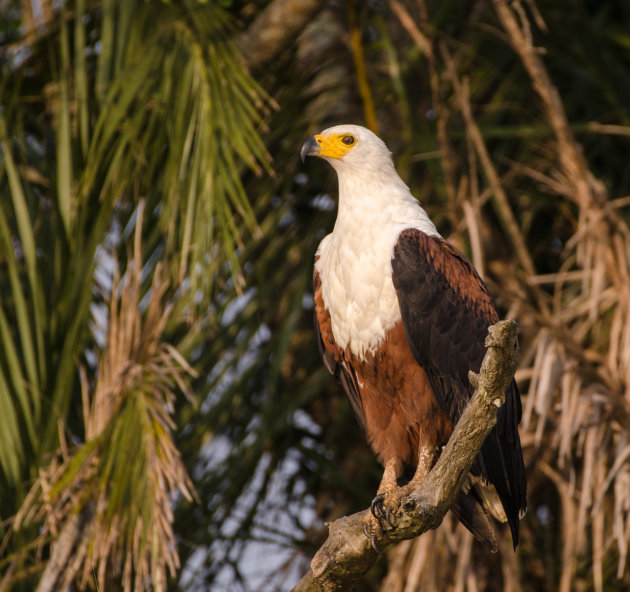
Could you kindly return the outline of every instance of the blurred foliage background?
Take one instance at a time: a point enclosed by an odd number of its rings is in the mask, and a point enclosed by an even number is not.
[[[579,0],[410,0],[100,1],[0,0],[0,590],[288,590],[297,582],[326,533],[326,522],[368,506],[381,475],[340,389],[320,362],[312,329],[311,266],[316,245],[334,224],[336,180],[321,161],[302,166],[297,155],[305,138],[331,124],[349,122],[371,126],[389,145],[401,174],[447,238],[468,255],[485,277],[503,312],[521,322],[521,359],[517,375],[525,406],[522,435],[529,478],[529,510],[516,556],[506,537],[498,554],[489,555],[449,518],[435,531],[391,549],[357,586],[357,590],[626,590],[630,584],[630,323],[630,6],[623,2]]]

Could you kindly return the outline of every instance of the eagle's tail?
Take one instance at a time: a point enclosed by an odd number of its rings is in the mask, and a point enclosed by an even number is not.
[[[489,518],[483,509],[479,500],[476,496],[476,492],[472,489],[468,494],[461,490],[451,508],[451,510],[459,521],[474,535],[476,539],[488,547],[493,552],[497,552],[497,542],[495,530]]]

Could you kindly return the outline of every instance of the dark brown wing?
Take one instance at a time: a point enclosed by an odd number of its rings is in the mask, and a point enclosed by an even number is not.
[[[488,327],[499,320],[495,305],[483,282],[467,259],[443,239],[429,236],[415,229],[409,229],[402,232],[395,247],[392,261],[393,281],[397,294],[407,341],[416,360],[426,373],[436,397],[454,425],[459,419],[473,392],[468,377],[469,370],[478,372],[486,350],[484,344]],[[526,480],[518,429],[522,411],[520,397],[516,384],[513,380],[506,393],[506,404],[499,410],[497,424],[487,438],[471,472],[482,476],[495,486],[511,528],[514,545],[518,542],[518,516],[526,509]]]
[[[336,344],[333,336],[330,315],[325,307],[321,292],[321,282],[318,274],[315,270],[313,280],[313,286],[315,307],[314,324],[320,353],[326,367],[342,385],[347,395],[353,410],[361,427],[365,432],[365,415],[359,389],[356,375],[353,368],[345,362],[342,352]]]

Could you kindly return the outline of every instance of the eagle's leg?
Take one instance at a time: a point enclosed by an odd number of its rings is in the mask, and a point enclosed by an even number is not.
[[[418,464],[414,476],[408,484],[399,487],[396,480],[400,466],[398,459],[393,460],[385,465],[385,469],[377,495],[373,500],[371,506],[371,513],[366,520],[366,533],[374,545],[374,534],[367,534],[381,531],[385,523],[391,528],[395,528],[395,516],[400,507],[402,500],[417,488],[425,479],[434,463],[436,456],[436,451],[435,447],[421,446],[418,453]]]
[[[397,478],[402,472],[402,463],[397,457],[393,457],[385,462],[384,472],[377,492],[377,496],[372,500],[371,507],[371,512],[366,515],[363,529],[365,534],[369,538],[373,548],[378,552],[380,552],[376,545],[376,540],[382,532],[383,526],[383,521],[389,524],[390,529],[394,527],[391,518],[392,514],[389,510],[390,506],[387,502],[392,496],[396,497],[395,492],[400,489],[397,483]],[[401,497],[398,502],[400,504]]]
[[[420,445],[418,453],[418,464],[414,476],[407,486],[410,487],[408,494],[415,490],[425,479],[428,475],[436,459],[437,451],[436,447]]]
[[[397,491],[399,488],[397,481],[398,476],[402,473],[402,464],[398,458],[392,458],[386,462],[384,472],[377,492],[377,496],[372,500],[371,507],[371,512],[374,518],[378,520],[385,520],[390,527],[394,527],[390,518],[389,505],[384,506],[384,503],[387,498],[392,496],[393,492]]]

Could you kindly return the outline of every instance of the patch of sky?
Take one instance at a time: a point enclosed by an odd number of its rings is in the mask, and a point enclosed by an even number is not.
[[[232,590],[238,577],[243,590],[290,590],[308,568],[309,560],[293,547],[292,543],[299,534],[299,530],[320,526],[315,509],[314,496],[304,495],[305,485],[295,477],[304,460],[298,450],[291,449],[275,470],[264,493],[265,476],[270,467],[271,457],[268,453],[263,454],[252,479],[230,515],[223,519],[219,535],[208,547],[198,549],[184,566],[181,583],[186,590],[207,590],[204,574],[211,556],[211,563],[218,569],[212,590]],[[231,540],[240,530],[250,511],[258,502],[258,509],[247,540]],[[290,481],[294,482],[293,490],[286,496]],[[302,417],[297,420],[309,425],[311,420]]]
[[[283,214],[278,223],[279,229],[285,229],[293,224],[295,220],[295,214],[290,210]]]
[[[200,452],[198,461],[193,470],[193,477],[196,481],[201,479],[203,475],[216,470],[230,457],[234,449],[232,441],[226,436],[219,434],[212,437],[202,448]]]
[[[551,523],[552,519],[551,513],[548,507],[544,505],[540,505],[536,510],[536,514],[540,522],[543,527],[547,527]]]
[[[19,239],[15,236],[13,236],[12,239],[14,253],[17,260],[19,261],[23,260],[24,256],[24,255],[21,243]]]
[[[237,316],[243,312],[247,306],[253,299],[256,294],[256,288],[252,287],[244,292],[242,295],[232,299],[225,307],[219,321],[224,328],[232,324]]]
[[[311,207],[317,210],[322,211],[330,211],[334,210],[336,206],[336,202],[331,198],[329,194],[319,194],[311,199],[310,203]]]
[[[214,406],[218,404],[225,394],[238,378],[244,374],[258,359],[258,350],[271,339],[271,331],[267,325],[261,324],[251,337],[247,329],[240,330],[235,340],[235,345],[242,345],[247,338],[249,339],[245,353],[239,353],[237,349],[233,348],[223,353],[222,357],[216,363],[209,374],[206,381],[210,388],[201,406],[201,412],[205,414],[210,412]],[[240,357],[235,362],[237,355]]]
[[[86,349],[82,352],[88,366],[93,369],[96,369],[98,362],[98,358],[96,352],[92,349]]]
[[[295,427],[315,435],[321,434],[322,430],[321,426],[316,423],[307,412],[301,409],[297,409],[291,416],[290,420]]]
[[[94,339],[98,346],[102,349],[105,347],[107,334],[109,307],[104,303],[96,303],[92,302],[90,305],[91,319],[88,324]]]
[[[302,298],[302,305],[303,309],[308,310],[313,310],[314,308],[314,297],[312,293],[308,292],[305,292]]]
[[[27,147],[35,152],[37,155],[42,157],[45,156],[45,147],[44,143],[39,140],[39,138],[32,134],[26,133],[25,135],[25,139]]]

